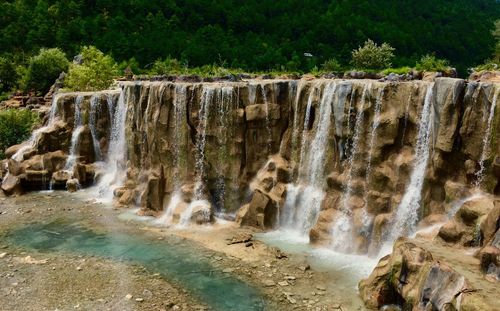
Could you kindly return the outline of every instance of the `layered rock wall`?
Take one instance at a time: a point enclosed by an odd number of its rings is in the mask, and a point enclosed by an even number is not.
[[[460,79],[438,78],[433,82],[416,81],[402,82],[381,82],[373,80],[335,80],[323,79],[281,80],[254,80],[239,82],[196,83],[166,82],[124,82],[119,90],[94,94],[60,94],[55,102],[55,117],[28,143],[6,151],[12,158],[3,163],[3,190],[10,195],[24,190],[48,188],[50,184],[62,186],[70,179],[78,179],[80,184],[87,185],[100,178],[100,163],[107,163],[108,146],[113,138],[111,130],[117,103],[122,91],[126,111],[125,130],[125,147],[126,161],[120,165],[126,173],[126,179],[113,191],[123,205],[139,204],[145,214],[158,214],[168,208],[178,221],[192,202],[204,200],[209,202],[211,212],[233,213],[243,206],[238,215],[240,223],[265,228],[280,226],[280,216],[285,214],[287,194],[294,184],[298,197],[305,192],[301,187],[313,184],[321,193],[317,210],[309,211],[310,225],[305,226],[313,242],[326,243],[332,239],[332,226],[341,216],[350,219],[354,236],[353,251],[367,252],[371,242],[381,241],[407,188],[413,171],[425,100],[431,87],[429,159],[426,166],[418,216],[420,220],[432,215],[445,215],[451,207],[445,184],[452,181],[465,187],[478,187],[497,196],[500,192],[500,145],[498,141],[500,130],[500,115],[494,106],[499,90],[498,84],[470,83]],[[63,174],[72,143],[72,135],[75,130],[75,105],[80,95],[83,126],[77,140],[77,163],[69,174]],[[168,206],[176,194],[180,198],[174,206]]]

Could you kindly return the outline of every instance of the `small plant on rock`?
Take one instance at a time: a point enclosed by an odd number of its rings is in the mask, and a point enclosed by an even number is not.
[[[419,71],[440,72],[446,72],[450,70],[450,67],[448,61],[444,59],[440,59],[438,58],[433,54],[428,54],[423,56],[422,56],[420,60],[416,64],[416,69]]]

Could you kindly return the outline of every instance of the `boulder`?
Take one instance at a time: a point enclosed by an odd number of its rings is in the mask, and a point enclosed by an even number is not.
[[[72,179],[72,172],[65,170],[61,170],[52,174],[52,178],[51,182],[55,188],[67,187],[66,186],[66,184],[68,180]]]
[[[17,176],[15,176],[11,174],[10,173],[7,177],[2,180],[1,188],[4,192],[5,194],[10,195],[19,195],[23,194],[23,189],[21,185],[21,179]]]
[[[80,187],[80,185],[78,179],[74,178],[70,178],[66,183],[66,187],[67,191],[72,192],[77,192]]]
[[[429,251],[402,238],[395,242],[392,254],[382,258],[369,277],[359,283],[360,295],[368,308],[378,309],[385,305],[398,305],[404,310],[458,310],[462,299],[466,298],[470,301],[481,298],[467,282],[465,278],[447,264],[441,260],[435,259]]]

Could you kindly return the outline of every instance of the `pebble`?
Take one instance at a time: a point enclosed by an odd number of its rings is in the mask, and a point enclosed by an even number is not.
[[[234,271],[234,269],[232,268],[227,268],[223,270],[223,273],[230,273]]]
[[[78,271],[81,271],[82,269],[83,268],[79,266],[75,269]]]
[[[321,291],[326,291],[326,287],[325,287],[321,285],[317,285],[316,288],[317,289]]]
[[[131,294],[127,294],[125,297],[125,299],[129,300],[132,299],[133,296]]]
[[[138,302],[142,302],[145,300],[142,298],[136,298],[135,301]]]
[[[0,254],[0,259],[2,259],[7,256],[7,253],[5,252]]]
[[[263,282],[266,287],[271,287],[276,285],[276,283],[274,281],[270,280],[264,280]]]
[[[277,283],[281,286],[287,286],[290,284],[286,281],[282,281]]]

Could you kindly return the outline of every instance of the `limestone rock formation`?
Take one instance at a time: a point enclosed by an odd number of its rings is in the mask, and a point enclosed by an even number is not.
[[[369,277],[359,283],[360,295],[368,308],[380,308],[385,305],[399,305],[405,310],[493,310],[497,307],[473,288],[467,279],[440,258],[436,258],[426,249],[404,239],[400,239],[394,244],[393,253],[382,258]]]

